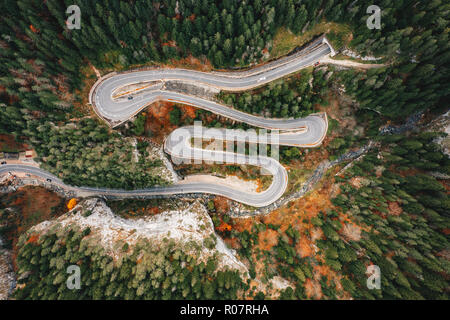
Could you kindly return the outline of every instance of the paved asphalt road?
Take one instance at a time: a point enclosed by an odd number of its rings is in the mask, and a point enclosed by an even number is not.
[[[312,65],[331,52],[327,44],[317,44],[312,48],[308,47],[302,51],[304,55],[298,55],[279,66],[273,65],[266,69],[261,66],[256,74],[243,72],[240,78],[235,71],[231,73],[223,72],[208,73],[181,69],[164,69],[123,73],[114,75],[100,82],[93,92],[92,100],[98,114],[106,120],[118,124],[125,121],[153,102],[160,100],[177,100],[181,102],[188,102],[199,107],[231,118],[239,121],[246,122],[253,125],[250,118],[258,118],[229,108],[210,102],[208,103],[199,98],[183,94],[161,90],[156,90],[135,95],[133,100],[121,99],[116,101],[111,97],[117,89],[132,84],[155,81],[165,81],[176,80],[209,86],[226,91],[241,91],[257,87]],[[271,125],[273,120],[260,118],[260,122],[255,125],[266,127]],[[224,109],[228,110],[225,114]]]
[[[288,57],[251,71],[241,72],[221,72],[207,73],[181,69],[173,69],[140,71],[118,74],[101,81],[92,93],[93,105],[99,115],[110,123],[118,124],[127,120],[151,103],[159,100],[174,101],[198,107],[252,126],[281,131],[276,140],[270,140],[270,133],[268,143],[304,147],[314,147],[320,145],[326,134],[328,126],[326,114],[319,114],[297,119],[269,119],[244,113],[212,101],[176,92],[164,90],[155,85],[153,90],[136,94],[132,100],[112,98],[114,91],[130,84],[155,81],[181,80],[231,91],[247,90],[264,84],[314,64],[322,57],[331,53],[329,46],[320,41],[316,41],[292,58]],[[85,196],[100,196],[121,198],[146,197],[179,194],[204,193],[220,195],[256,207],[266,206],[277,200],[286,190],[288,179],[287,171],[276,159],[259,155],[247,155],[214,150],[206,150],[192,146],[191,139],[194,138],[231,140],[225,136],[231,133],[234,141],[258,142],[259,136],[244,131],[220,129],[208,129],[200,127],[200,131],[193,126],[177,128],[167,138],[164,145],[165,151],[175,159],[214,161],[226,159],[227,163],[256,165],[266,169],[274,176],[269,188],[259,193],[248,193],[223,185],[211,183],[186,183],[169,186],[137,190],[125,190],[67,186],[59,179],[43,170],[25,165],[0,165],[0,174],[11,172],[25,172],[47,179],[52,179],[51,183]]]

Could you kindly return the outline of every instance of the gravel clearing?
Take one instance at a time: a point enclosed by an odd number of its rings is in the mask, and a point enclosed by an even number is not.
[[[246,193],[257,193],[258,186],[255,181],[247,181],[240,178],[236,176],[228,176],[225,178],[223,178],[211,175],[196,174],[187,176],[182,180],[178,182],[181,184],[184,183],[192,183],[197,182],[219,184],[224,185]]]

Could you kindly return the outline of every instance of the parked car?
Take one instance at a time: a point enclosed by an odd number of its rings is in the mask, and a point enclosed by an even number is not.
[[[2,161],[1,164],[3,165],[8,163],[6,161]]]
[[[133,98],[133,96],[128,96],[128,100],[132,100]]]
[[[314,67],[319,65],[320,64],[319,60],[318,62],[314,63]]]
[[[52,179],[49,178],[45,179],[49,182],[52,182]]]

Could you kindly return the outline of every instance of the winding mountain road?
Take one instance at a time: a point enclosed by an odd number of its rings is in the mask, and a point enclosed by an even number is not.
[[[24,172],[48,179],[53,183],[82,196],[101,196],[118,198],[151,197],[179,194],[206,193],[224,196],[242,203],[257,207],[267,206],[281,197],[287,188],[288,176],[286,170],[276,159],[262,155],[249,155],[219,150],[211,150],[192,145],[192,138],[211,139],[229,141],[284,145],[303,147],[315,147],[321,144],[326,134],[328,126],[326,114],[316,114],[297,119],[270,119],[248,114],[210,100],[165,89],[165,83],[169,81],[187,82],[194,85],[199,84],[226,91],[242,91],[257,87],[312,65],[333,52],[325,38],[319,38],[301,51],[289,56],[248,71],[234,72],[215,72],[209,73],[180,69],[161,69],[113,74],[98,81],[91,90],[89,99],[96,113],[111,126],[116,126],[128,120],[147,106],[159,100],[170,101],[194,106],[249,125],[281,132],[276,135],[259,136],[254,132],[250,131],[219,129],[209,129],[199,126],[182,127],[175,130],[166,138],[163,149],[175,159],[189,161],[195,160],[216,161],[238,164],[250,164],[264,168],[274,176],[272,182],[267,190],[257,193],[246,193],[221,184],[203,182],[175,184],[167,187],[158,187],[136,190],[126,190],[69,186],[56,177],[41,169],[24,165],[0,165],[0,174],[11,172]],[[117,95],[118,90],[141,84],[145,86],[145,90]]]
[[[132,85],[159,82],[164,86],[164,82],[173,81],[186,82],[194,85],[198,84],[225,91],[245,91],[263,85],[312,65],[331,53],[330,46],[320,38],[301,51],[293,55],[249,71],[233,72],[215,72],[209,73],[183,69],[158,69],[120,73],[113,73],[107,76],[94,86],[90,94],[90,101],[99,116],[106,120],[111,125],[116,126],[124,122],[144,108],[154,102],[164,100],[189,104],[230,118],[256,126],[271,127],[274,120],[256,117],[201,98],[159,89],[142,92],[134,95],[122,95],[120,99],[113,99],[114,94],[118,89]],[[133,96],[133,100],[123,99],[129,96]],[[283,125],[284,121],[278,121],[278,126]],[[252,122],[256,118],[260,118],[257,123]],[[295,118],[286,122],[295,122]]]

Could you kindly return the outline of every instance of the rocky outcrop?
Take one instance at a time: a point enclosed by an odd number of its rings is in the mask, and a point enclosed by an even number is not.
[[[9,298],[12,292],[16,285],[16,279],[12,264],[12,252],[8,250],[2,248],[2,241],[0,237],[0,300],[5,300]]]
[[[347,48],[345,50],[344,48],[341,52],[343,55],[348,56],[353,58],[358,59],[365,61],[375,61],[383,59],[381,58],[383,57],[366,56],[362,56],[355,52]]]
[[[439,116],[430,122],[425,128],[428,131],[436,131],[448,133],[446,137],[442,137],[436,138],[436,143],[440,145],[444,153],[450,156],[450,111],[447,111],[446,113]]]
[[[234,251],[228,248],[222,240],[215,234],[213,223],[203,204],[198,200],[185,204],[185,207],[161,213],[153,216],[136,219],[125,219],[115,215],[102,199],[92,198],[83,201],[67,213],[55,220],[43,222],[33,227],[32,232],[43,233],[57,225],[64,227],[75,224],[83,229],[90,228],[92,237],[105,248],[106,252],[114,258],[119,258],[122,253],[121,249],[126,242],[130,248],[140,240],[146,239],[155,244],[173,240],[186,251],[190,247],[201,247],[199,260],[206,260],[215,254],[219,255],[218,268],[227,268],[236,269],[247,275],[247,269],[238,259]],[[206,245],[209,239],[213,240],[213,245]]]

